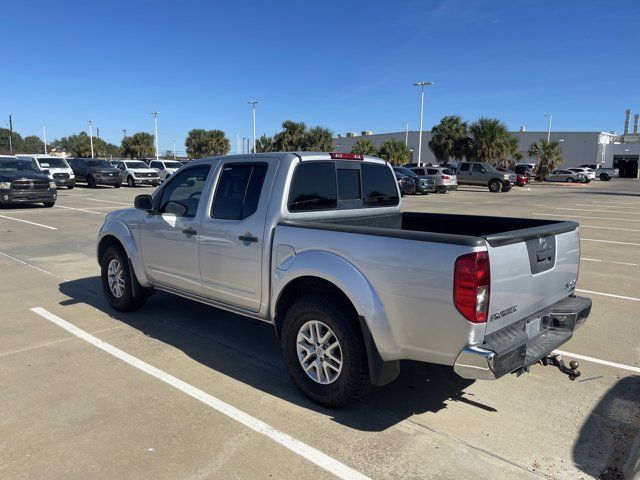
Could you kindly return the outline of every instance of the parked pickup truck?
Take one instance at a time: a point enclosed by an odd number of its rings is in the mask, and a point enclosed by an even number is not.
[[[619,168],[606,168],[599,164],[583,164],[578,167],[585,168],[589,168],[595,171],[596,175],[599,179],[603,181],[608,181],[612,179],[610,178],[615,178],[619,177]]]
[[[381,159],[353,154],[301,152],[227,156],[196,160],[179,170],[150,195],[137,195],[134,207],[108,213],[100,230],[97,246],[104,296],[115,310],[130,311],[141,307],[154,290],[165,291],[273,324],[282,347],[285,363],[295,385],[312,400],[329,407],[343,406],[366,393],[372,385],[384,385],[398,376],[400,359],[450,365],[458,375],[470,379],[494,379],[509,373],[522,373],[538,362],[559,363],[550,353],[569,340],[591,311],[591,300],[575,296],[580,254],[578,226],[575,222],[444,214],[401,212],[399,191],[391,165]]]
[[[517,178],[516,174],[500,171],[490,164],[486,163],[467,162],[463,162],[458,165],[457,183],[460,185],[478,185],[487,186],[490,192],[508,192],[516,184]]]

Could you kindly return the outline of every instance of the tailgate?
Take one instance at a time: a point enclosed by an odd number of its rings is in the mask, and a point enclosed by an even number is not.
[[[565,228],[538,227],[523,235],[516,235],[508,241],[502,241],[486,237],[490,264],[490,273],[491,277],[489,311],[486,332],[488,334],[529,316],[561,300],[574,293],[578,275],[580,255],[580,242],[577,224],[570,222],[561,222]]]

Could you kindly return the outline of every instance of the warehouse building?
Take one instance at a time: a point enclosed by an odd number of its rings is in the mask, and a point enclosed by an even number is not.
[[[564,161],[563,167],[573,167],[585,164],[599,164],[606,168],[614,167],[620,169],[620,177],[640,178],[639,162],[640,158],[640,137],[638,130],[639,115],[634,115],[633,131],[630,130],[631,111],[627,109],[624,133],[618,136],[615,132],[602,132],[598,131],[588,132],[551,132],[550,137],[552,141],[558,141],[562,149]],[[365,130],[360,136],[352,132],[334,138],[334,149],[339,152],[349,152],[357,141],[362,138],[368,139],[377,146],[390,139],[395,139],[406,143],[410,151],[410,163],[418,163],[418,143],[419,135],[416,131],[375,134]],[[523,156],[523,162],[527,160],[526,152],[531,144],[547,137],[547,131],[527,131],[524,127],[519,131],[511,132],[519,141],[519,149]],[[429,148],[428,143],[432,136],[431,132],[422,132],[421,163],[437,163],[433,154]]]

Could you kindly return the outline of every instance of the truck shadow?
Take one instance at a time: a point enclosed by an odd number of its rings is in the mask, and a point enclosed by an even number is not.
[[[458,377],[450,367],[423,364],[416,362],[403,362],[400,377],[390,384],[375,390],[365,399],[357,404],[338,410],[325,409],[306,399],[295,387],[289,378],[282,357],[278,340],[271,325],[161,292],[154,294],[144,307],[137,312],[123,313],[114,311],[103,298],[99,277],[89,277],[59,284],[60,291],[68,297],[61,305],[88,304],[102,311],[111,317],[138,330],[144,334],[176,348],[204,366],[272,395],[331,417],[338,423],[363,431],[382,431],[414,415],[429,412],[436,412],[447,407],[447,403],[460,402],[491,412],[496,410],[471,399],[463,390],[474,382]]]
[[[573,448],[573,457],[575,465],[586,474],[602,480],[640,479],[640,375],[621,378],[600,400],[585,421]]]

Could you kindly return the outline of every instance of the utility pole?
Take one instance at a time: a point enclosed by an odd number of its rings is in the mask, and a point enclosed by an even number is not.
[[[13,115],[9,114],[9,128],[10,132],[9,137],[9,145],[10,155],[13,155],[12,138],[13,131],[12,120],[12,116]]]
[[[155,111],[150,113],[154,116],[155,137],[155,155],[157,161],[159,159],[158,134],[157,117],[158,113],[159,112]]]
[[[173,159],[176,160],[176,144],[174,139],[173,142]]]
[[[252,100],[252,101],[247,102],[252,105],[253,121],[253,152],[251,153],[256,153],[256,104],[260,103],[260,102],[256,100]]]
[[[46,155],[48,154],[47,147],[46,129],[47,128],[43,125],[43,131],[44,149],[44,154]]]
[[[245,143],[246,137],[242,137],[242,154],[246,153],[245,152]]]
[[[90,145],[91,155],[92,160],[94,157],[93,139],[92,128],[92,121],[90,120],[88,121],[89,127]]]
[[[553,114],[549,113],[544,115],[547,117],[548,123],[548,129],[547,138],[547,142],[550,142],[551,127],[552,119],[552,115]]]
[[[99,129],[97,126],[96,131],[97,131],[96,136],[99,141],[100,138],[100,134]]]
[[[418,82],[413,84],[420,87],[420,107],[419,130],[419,134],[418,157],[418,167],[422,166],[421,157],[422,136],[423,122],[424,100],[424,87],[433,85],[433,82]]]
[[[409,127],[409,123],[407,120],[405,123],[406,128],[405,139],[405,146],[408,147],[408,139]]]
[[[122,130],[123,134],[123,138],[124,140],[127,136],[126,134],[127,130],[125,129]]]

